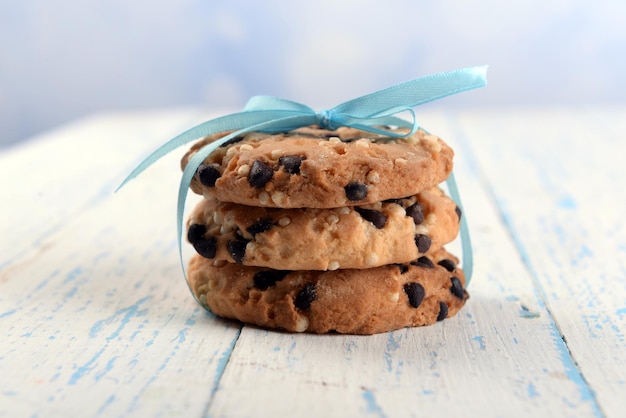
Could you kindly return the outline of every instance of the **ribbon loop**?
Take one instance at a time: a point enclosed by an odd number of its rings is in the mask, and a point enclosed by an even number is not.
[[[254,96],[247,103],[242,112],[231,114],[202,123],[186,131],[165,143],[146,158],[126,177],[116,191],[165,155],[177,148],[189,142],[215,133],[229,131],[235,131],[204,146],[189,160],[183,172],[178,192],[177,225],[179,257],[186,277],[182,253],[182,236],[183,216],[188,189],[195,172],[205,158],[221,145],[236,136],[255,131],[272,133],[285,132],[309,125],[317,125],[325,129],[334,130],[342,126],[350,127],[373,133],[402,137],[414,134],[419,127],[413,107],[441,98],[486,85],[486,66],[466,68],[432,75],[412,80],[363,96],[345,102],[327,110],[316,111],[303,104],[271,96]],[[465,213],[461,220],[461,235],[466,284],[470,282],[472,271],[472,252]],[[459,207],[462,207],[452,172],[448,180],[451,197]],[[376,127],[387,125],[411,129],[408,133],[394,133]],[[409,112],[412,117],[411,121],[394,116],[402,112]]]

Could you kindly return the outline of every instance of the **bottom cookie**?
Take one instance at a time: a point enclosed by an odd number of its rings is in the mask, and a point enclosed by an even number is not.
[[[217,315],[268,328],[280,328],[291,332],[373,334],[409,327],[429,325],[455,315],[463,306],[469,295],[464,288],[465,282],[463,271],[456,267],[457,259],[442,248],[427,257],[422,257],[409,264],[383,266],[369,269],[352,269],[329,271],[284,271],[226,263],[216,267],[212,261],[195,254],[190,261],[188,275],[191,289],[199,301]]]

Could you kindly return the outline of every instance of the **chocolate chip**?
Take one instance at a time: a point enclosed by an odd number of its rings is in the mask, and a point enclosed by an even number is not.
[[[255,274],[253,278],[254,284],[255,287],[261,290],[265,290],[274,285],[279,281],[283,280],[291,271],[275,270],[269,270],[267,271],[261,271]]]
[[[272,219],[267,218],[265,219],[261,219],[246,229],[247,232],[254,236],[259,233],[265,232],[272,228],[274,224]]]
[[[313,283],[307,283],[301,291],[300,291],[295,299],[294,303],[296,307],[301,310],[308,310],[311,304],[317,297],[315,286]]]
[[[451,277],[451,286],[450,290],[453,295],[458,298],[462,300],[464,297],[464,290],[461,282],[459,278],[455,277]]]
[[[462,216],[462,212],[461,208],[457,205],[455,208],[455,213],[457,214],[458,218],[459,222],[460,221]]]
[[[420,257],[416,260],[411,262],[411,264],[419,267],[426,268],[434,268],[434,263],[428,257],[424,256],[423,256],[421,257]]]
[[[392,198],[393,199],[388,199],[383,201],[383,203],[394,203],[400,205],[401,205],[402,199],[398,199]]]
[[[424,219],[422,208],[419,202],[416,203],[406,208],[406,216],[412,217],[416,225],[423,223]]]
[[[244,139],[244,136],[235,136],[235,137],[228,140],[221,145],[219,146],[222,147],[226,147],[241,141]]]
[[[372,223],[376,228],[381,229],[386,225],[387,220],[387,216],[381,212],[374,210],[355,207],[354,209],[359,213],[362,218]]]
[[[249,241],[250,240],[238,239],[228,241],[227,245],[227,249],[232,258],[239,264],[242,264],[245,254],[246,247]]]
[[[207,232],[207,227],[203,224],[191,224],[188,229],[187,240],[192,244],[197,242],[204,238],[205,233]]]
[[[408,265],[402,264],[395,264],[399,269],[401,274],[402,274],[406,273],[409,269]]]
[[[355,201],[361,200],[365,198],[368,194],[368,190],[366,185],[358,182],[353,182],[344,187],[345,193],[348,200]]]
[[[411,282],[413,283],[408,283],[404,285],[404,290],[408,297],[409,304],[414,308],[418,308],[421,304],[425,296],[425,291],[424,287],[420,284],[416,282]]]
[[[202,164],[198,168],[196,173],[198,179],[204,186],[209,187],[214,187],[217,179],[222,175],[216,167]]]
[[[431,238],[426,235],[422,234],[417,234],[415,237],[415,242],[418,249],[419,253],[426,253],[429,249],[432,243]]]
[[[217,248],[217,242],[215,237],[207,237],[199,240],[193,243],[194,248],[197,252],[199,254],[207,259],[211,259],[215,257]]]
[[[447,318],[448,314],[448,307],[446,303],[444,302],[440,302],[440,305],[439,303],[440,310],[438,315],[436,319],[436,321],[441,321]]]
[[[290,174],[299,174],[302,161],[305,159],[299,156],[283,156],[279,158],[279,165],[283,166],[286,172]]]
[[[259,160],[255,160],[253,163],[249,173],[248,180],[250,185],[256,188],[261,188],[265,186],[272,178],[274,173],[273,169],[265,163]]]
[[[443,259],[438,262],[439,265],[443,267],[450,272],[452,272],[456,269],[456,265],[452,260],[448,259]]]

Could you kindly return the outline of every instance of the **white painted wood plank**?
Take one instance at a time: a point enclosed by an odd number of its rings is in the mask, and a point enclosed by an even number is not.
[[[68,220],[86,208],[108,198],[130,168],[157,146],[199,119],[201,111],[182,108],[176,111],[155,111],[103,114],[80,120],[40,136],[0,154],[0,192],[2,196],[2,216],[0,220],[0,236],[13,238],[0,240],[0,270],[15,258],[32,250],[32,244],[40,248],[42,240],[52,234]],[[179,167],[173,166],[172,171],[176,171]]]
[[[245,326],[209,409],[209,416],[341,416],[460,416],[513,417],[546,416],[592,417],[601,415],[595,400],[572,360],[554,322],[537,296],[535,285],[479,177],[461,153],[457,152],[457,180],[461,188],[474,239],[476,270],[469,290],[472,296],[468,304],[457,317],[432,326],[366,337],[332,335],[328,336],[295,335],[269,332]],[[455,144],[454,132],[445,120],[435,114],[424,114],[419,117],[429,130]],[[475,137],[476,150],[481,148],[480,136]]]
[[[489,416],[602,416],[595,398],[609,417],[621,400],[614,387],[583,380],[561,337],[563,320],[549,303],[550,313],[542,303],[544,289],[528,272],[524,263],[532,259],[532,252],[519,253],[493,204],[489,180],[478,175],[490,169],[490,178],[506,183],[501,172],[512,161],[485,169],[464,156],[457,145],[458,178],[474,237],[477,264],[469,304],[458,317],[427,328],[400,331],[371,337],[291,335],[245,327],[240,335],[235,323],[218,320],[198,310],[181,279],[175,254],[174,193],[178,181],[177,154],[160,164],[115,197],[98,200],[68,217],[47,236],[25,247],[40,250],[18,254],[0,273],[0,335],[9,335],[0,341],[0,416],[122,415],[249,416],[293,415],[312,416],[464,416],[478,414]],[[448,120],[431,113],[420,115],[427,128],[454,143],[455,132]],[[472,129],[471,155],[480,150],[502,151],[486,140],[474,115],[462,124]],[[581,332],[575,338],[589,353],[598,343]],[[559,312],[576,320],[579,311],[577,306]],[[600,352],[619,355],[620,346]],[[578,211],[567,221],[578,222]],[[504,198],[495,200],[509,210]],[[566,332],[569,348],[577,354]],[[618,286],[615,299],[624,294]]]
[[[491,184],[493,196],[517,243],[521,255],[532,271],[539,294],[552,314],[564,339],[603,413],[609,417],[622,417],[626,406],[626,343],[624,339],[626,324],[626,232],[624,224],[626,165],[624,159],[626,144],[623,139],[626,128],[626,108],[607,108],[594,110],[572,109],[559,111],[551,110],[526,110],[465,114],[460,119],[460,128],[467,136],[469,144],[486,180]]]
[[[134,185],[116,195],[102,196],[99,202],[65,220],[63,225],[41,240],[39,250],[18,258],[0,272],[0,417],[30,416],[55,417],[80,416],[202,416],[239,334],[239,324],[220,320],[205,313],[192,299],[180,272],[175,241],[175,196],[178,182],[176,166],[179,155],[173,155],[155,167]]]

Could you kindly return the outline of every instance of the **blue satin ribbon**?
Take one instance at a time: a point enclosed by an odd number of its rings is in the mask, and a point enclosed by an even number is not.
[[[200,124],[182,133],[161,146],[151,154],[131,172],[118,188],[119,189],[165,155],[177,148],[190,142],[218,132],[235,131],[206,145],[190,158],[183,172],[179,187],[177,211],[177,233],[179,256],[186,277],[182,254],[183,218],[186,199],[190,184],[197,169],[210,154],[221,145],[237,136],[254,131],[271,133],[284,132],[311,125],[317,125],[323,128],[333,130],[342,126],[350,127],[377,134],[398,137],[406,137],[415,133],[419,128],[413,107],[451,95],[486,85],[487,65],[444,72],[415,79],[345,102],[327,110],[317,111],[303,104],[271,96],[255,96],[250,99],[242,112],[224,116]],[[473,267],[473,259],[468,227],[453,173],[451,173],[447,181],[450,196],[461,209],[463,213],[460,228],[463,256],[463,267],[466,279],[466,285],[470,283]],[[410,128],[410,132],[403,134],[386,131],[376,126],[387,125]],[[403,112],[409,112],[411,121],[394,116]]]

